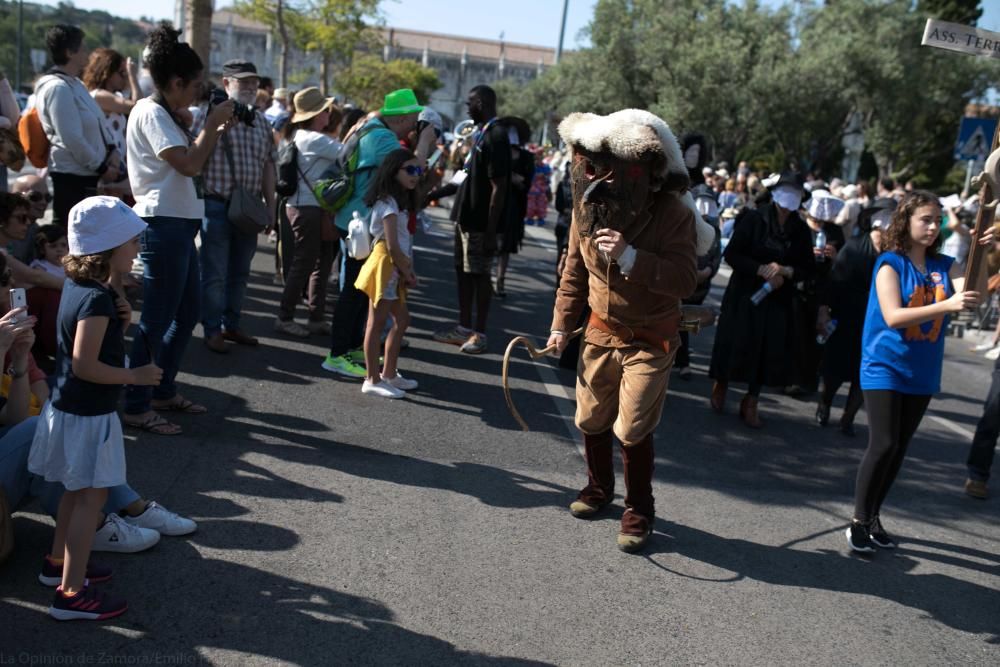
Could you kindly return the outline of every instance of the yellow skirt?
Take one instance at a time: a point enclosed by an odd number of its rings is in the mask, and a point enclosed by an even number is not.
[[[402,303],[406,302],[407,289],[393,263],[384,240],[379,240],[375,244],[370,255],[366,259],[354,284],[357,289],[368,295],[371,301],[376,305],[384,298],[393,299],[399,299]]]

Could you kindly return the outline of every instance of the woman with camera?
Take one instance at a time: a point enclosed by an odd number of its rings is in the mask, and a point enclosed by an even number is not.
[[[124,424],[162,435],[178,435],[182,429],[159,416],[156,410],[196,414],[206,413],[206,408],[181,396],[174,381],[193,330],[200,317],[200,282],[197,251],[194,242],[205,211],[200,174],[221,133],[226,130],[234,114],[231,100],[212,107],[200,135],[192,136],[175,111],[186,108],[201,95],[203,64],[190,45],[178,41],[179,32],[163,24],[149,36],[146,61],[157,92],[137,102],[130,114],[127,132],[127,166],[138,213],[149,226],[141,236],[141,256],[144,266],[143,286],[144,302],[139,326],[130,355],[132,368],[154,362],[164,371],[161,383],[155,387],[131,386],[127,388]]]

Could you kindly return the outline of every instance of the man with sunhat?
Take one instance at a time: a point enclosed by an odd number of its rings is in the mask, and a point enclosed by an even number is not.
[[[203,170],[205,190],[205,216],[202,221],[200,263],[202,287],[202,320],[205,344],[211,352],[228,353],[227,341],[242,345],[257,346],[258,340],[242,331],[240,318],[252,260],[257,246],[257,237],[243,232],[229,221],[227,212],[231,198],[238,187],[258,196],[266,203],[273,220],[275,213],[276,152],[269,123],[262,112],[256,111],[253,125],[235,123],[216,145]],[[248,106],[253,106],[260,82],[256,67],[247,60],[229,60],[223,66],[223,86],[229,98]]]
[[[358,158],[351,197],[336,214],[335,224],[341,238],[346,238],[348,226],[355,212],[364,220],[371,213],[363,200],[370,182],[381,163],[416,127],[418,116],[423,109],[411,89],[400,89],[385,95],[384,106],[356,131],[359,137],[355,142]],[[340,283],[341,293],[333,317],[330,353],[321,365],[325,370],[348,377],[363,379],[366,374],[362,364],[364,332],[368,309],[368,296],[355,288],[354,283],[365,260],[349,257],[344,248],[344,276]],[[417,157],[422,161],[427,159],[427,149],[434,143],[418,137]],[[349,134],[345,139],[345,150],[350,150],[353,135]],[[428,125],[422,132],[434,133],[433,125]],[[350,155],[342,155],[346,163]]]

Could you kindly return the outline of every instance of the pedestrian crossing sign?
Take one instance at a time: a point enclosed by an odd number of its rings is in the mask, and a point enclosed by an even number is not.
[[[961,161],[973,160],[978,161],[984,161],[991,151],[992,142],[998,120],[994,119],[966,117],[962,119],[958,140],[955,147],[954,159]]]

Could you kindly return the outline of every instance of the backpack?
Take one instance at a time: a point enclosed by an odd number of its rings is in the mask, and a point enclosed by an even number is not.
[[[298,158],[299,152],[294,140],[289,139],[279,150],[278,157],[276,185],[275,189],[278,196],[286,198],[293,196],[296,192],[298,187]]]
[[[35,167],[41,169],[47,166],[51,144],[42,124],[38,107],[41,97],[41,89],[47,83],[59,80],[58,76],[52,75],[47,79],[40,79],[34,91],[35,95],[35,106],[25,111],[18,120],[17,131],[20,142],[29,161]]]
[[[354,194],[354,183],[356,174],[360,171],[374,170],[377,166],[357,167],[360,156],[359,148],[361,139],[377,127],[374,126],[363,128],[350,137],[341,148],[337,161],[316,181],[313,192],[320,206],[325,210],[331,213],[336,213],[345,206]]]

